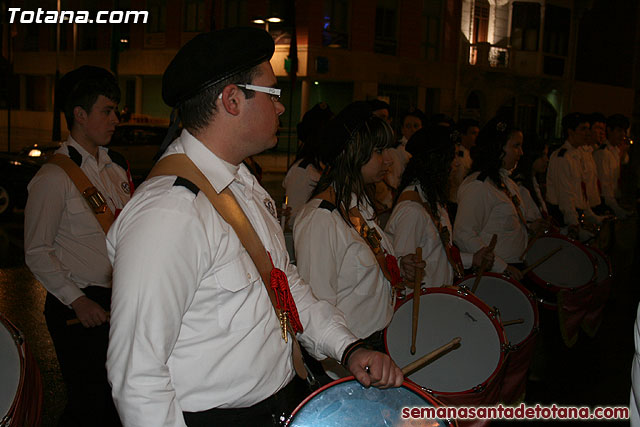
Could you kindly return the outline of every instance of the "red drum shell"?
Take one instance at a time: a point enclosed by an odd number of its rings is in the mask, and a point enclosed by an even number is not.
[[[5,401],[0,403],[0,408],[8,407],[5,413],[0,413],[0,420],[10,420],[7,426],[39,426],[41,422],[42,400],[43,399],[41,378],[38,366],[32,354],[24,341],[23,335],[10,321],[0,314],[0,359],[0,368],[7,371],[2,374],[3,378],[12,377],[18,380],[13,382],[10,390],[6,390],[7,384],[2,384],[5,389],[2,396]]]

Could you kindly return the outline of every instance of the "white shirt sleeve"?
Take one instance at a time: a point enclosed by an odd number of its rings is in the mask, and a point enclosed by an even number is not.
[[[487,194],[484,187],[485,183],[475,179],[465,183],[460,188],[458,194],[458,208],[455,220],[453,235],[454,241],[461,251],[472,254],[486,246],[480,234],[488,221],[490,216],[490,207],[487,202]],[[493,264],[492,271],[499,272],[503,272],[506,268],[508,263],[496,255]]]
[[[205,229],[200,221],[194,220],[196,215],[187,213],[183,210],[158,207],[121,223],[116,221],[109,234],[108,248],[114,267],[110,338],[107,359],[108,377],[112,385],[113,397],[124,426],[184,426],[183,411],[176,396],[168,363],[169,357],[178,338],[184,315],[198,290],[200,266],[215,249],[207,246],[208,239],[193,239],[192,236],[205,236]],[[117,231],[118,241],[112,241]]]
[[[70,183],[64,171],[56,166],[50,165],[44,165],[28,186],[29,194],[24,214],[25,218],[24,234],[25,262],[36,278],[42,283],[44,287],[64,304],[69,305],[76,299],[85,295],[70,277],[70,272],[61,262],[56,253],[54,244],[66,205],[66,190]]]

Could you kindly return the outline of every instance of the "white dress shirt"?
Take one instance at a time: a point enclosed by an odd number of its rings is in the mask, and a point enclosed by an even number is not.
[[[327,301],[344,313],[348,327],[358,338],[365,338],[372,334],[385,328],[389,323],[393,314],[392,286],[384,276],[371,249],[353,227],[347,224],[336,208],[332,211],[318,206],[323,202],[319,199],[312,199],[303,208],[298,216],[294,229],[294,239],[298,269],[301,275],[312,287],[315,295],[320,299]],[[360,211],[368,226],[377,230],[382,237],[382,246],[389,254],[394,255],[390,240],[375,222],[369,219],[373,217],[373,209],[361,206]],[[355,206],[354,200],[351,207]]]
[[[587,202],[589,207],[594,207],[600,205],[601,201],[600,195],[600,191],[598,188],[598,178],[597,167],[593,155],[593,147],[586,145],[580,147],[578,151],[581,155],[582,173],[582,181],[584,182],[585,186]]]
[[[196,412],[214,408],[248,407],[267,398],[285,386],[295,374],[291,358],[291,341],[284,343],[279,323],[259,273],[231,226],[222,219],[201,190],[197,194],[183,186],[175,185],[177,177],[159,176],[143,183],[110,230],[107,245],[114,267],[110,341],[107,358],[108,376],[113,388],[113,396],[124,426],[185,426],[182,411]],[[217,157],[185,129],[164,154],[186,153],[218,192],[229,187],[270,255],[275,266],[286,273],[305,333],[298,336],[313,356],[340,358],[345,348],[356,339],[345,327],[342,315],[329,304],[317,300],[289,261],[283,234],[276,217],[275,203],[244,165],[232,166]]]
[[[455,277],[453,269],[447,257],[445,249],[441,241],[439,232],[427,211],[421,204],[405,199],[396,205],[386,226],[386,231],[392,239],[393,245],[397,255],[402,256],[415,253],[417,247],[422,247],[422,258],[426,264],[424,271],[423,280],[427,287],[436,287],[453,284]],[[438,215],[442,226],[447,227],[452,239],[452,226],[446,209],[440,205],[438,211]],[[473,253],[460,253],[464,268],[470,268],[473,260]],[[409,185],[404,191],[417,191],[423,202],[427,200],[419,185]]]
[[[618,183],[620,175],[620,158],[619,149],[608,143],[593,152],[593,157],[596,165],[598,177],[601,185],[601,193],[604,200],[605,204],[613,209],[617,212],[620,208],[615,197],[618,187]]]
[[[586,205],[581,186],[582,178],[582,167],[580,150],[573,147],[567,140],[559,149],[553,152],[550,158],[547,174],[547,201],[552,204],[557,205],[562,213],[566,225],[578,225],[579,219],[576,209],[585,209]]]
[[[63,169],[54,164],[44,164],[28,185],[29,196],[25,209],[24,243],[26,264],[44,287],[64,304],[69,305],[84,294],[81,289],[90,286],[111,287],[111,265],[108,259],[104,232],[87,202]],[[127,172],[110,159],[107,148],[99,147],[97,160],[70,136],[55,153],[68,155],[68,147],[74,147],[82,157],[81,170],[104,197],[112,212],[122,208],[130,196]]]
[[[497,272],[503,272],[506,268],[508,263],[521,263],[520,257],[527,245],[528,236],[527,231],[520,219],[514,204],[505,193],[501,190],[488,178],[482,181],[478,179],[479,172],[474,172],[464,180],[458,192],[458,210],[456,215],[453,235],[454,241],[462,252],[474,253],[490,243],[493,234],[497,234],[497,240],[494,252],[495,258],[492,271]],[[507,170],[501,169],[500,174],[509,192],[520,200],[520,210],[524,208],[517,184],[509,177]]]
[[[524,185],[520,184],[518,186],[519,190],[523,203],[523,208],[525,220],[530,223],[542,218],[541,211],[536,202],[529,191]]]
[[[390,168],[385,177],[385,181],[394,189],[398,189],[401,182],[402,175],[411,157],[411,156],[406,150],[407,139],[403,136],[398,146],[397,147],[388,149],[389,156],[392,161]]]
[[[285,190],[288,205],[291,209],[291,214],[289,220],[290,227],[293,227],[297,214],[309,199],[316,185],[320,178],[321,173],[311,164],[301,167],[302,159],[293,164],[287,173],[283,181],[282,185]]]

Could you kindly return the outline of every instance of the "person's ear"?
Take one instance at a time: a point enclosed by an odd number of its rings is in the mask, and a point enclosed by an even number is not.
[[[240,110],[241,106],[245,99],[244,93],[242,91],[238,86],[232,84],[225,87],[222,92],[218,97],[222,104],[225,110],[230,114],[236,116],[240,114]]]
[[[76,123],[82,124],[86,123],[88,115],[86,111],[81,107],[80,106],[76,106],[73,111],[74,121]]]

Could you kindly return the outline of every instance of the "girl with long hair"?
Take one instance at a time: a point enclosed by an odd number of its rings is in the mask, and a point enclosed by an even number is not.
[[[404,172],[400,187],[400,195],[386,228],[387,233],[392,236],[397,255],[411,254],[418,247],[422,247],[422,257],[425,262],[424,279],[428,287],[434,287],[453,284],[456,278],[461,278],[464,268],[478,267],[484,260],[490,267],[493,262],[493,252],[486,247],[481,248],[475,253],[461,253],[452,243],[452,228],[447,209],[449,190],[449,176],[454,158],[455,144],[455,134],[450,127],[432,126],[416,131],[407,144],[407,150],[412,156]]]
[[[401,287],[401,277],[391,241],[376,222],[372,186],[383,179],[389,160],[385,151],[394,141],[392,129],[385,121],[373,115],[370,106],[363,102],[356,102],[349,105],[329,123],[323,135],[323,160],[327,165],[310,200],[299,213],[294,226],[294,239],[298,269],[301,275],[311,286],[316,296],[336,306],[344,313],[348,329],[377,349],[383,349],[382,332],[392,319],[395,289]],[[401,268],[407,280],[412,280],[416,266],[423,267],[413,256],[402,257]]]
[[[472,171],[462,183],[458,192],[458,211],[456,216],[453,235],[454,241],[462,251],[474,252],[489,244],[494,234],[498,237],[495,249],[495,260],[491,271],[508,273],[518,281],[522,278],[520,258],[527,246],[528,232],[522,199],[518,185],[509,177],[522,155],[523,134],[506,120],[495,117],[483,127],[471,152],[473,162]]]

